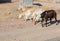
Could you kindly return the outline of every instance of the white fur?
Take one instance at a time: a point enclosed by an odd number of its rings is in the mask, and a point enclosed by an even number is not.
[[[26,11],[25,15],[25,19],[30,19],[31,13],[31,11],[29,10],[27,11]]]
[[[25,20],[33,18],[34,21],[38,21],[42,19],[40,19],[41,15],[40,14],[45,11],[41,9],[36,9],[36,11],[35,9],[32,13],[31,10],[27,10],[24,14],[19,14],[19,18],[25,17],[24,18]]]
[[[34,18],[32,18],[36,21],[42,20],[41,19],[40,17],[42,16],[40,14],[45,11],[41,9],[37,9],[33,14]]]
[[[22,18],[26,19],[24,20],[30,19],[31,15],[31,12],[32,11],[28,10],[27,11],[21,14],[20,13],[18,18],[22,19],[20,18]]]

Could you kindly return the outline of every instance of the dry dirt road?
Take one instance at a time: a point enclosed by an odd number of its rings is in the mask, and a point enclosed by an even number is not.
[[[16,2],[17,3],[12,3],[0,4],[0,41],[60,41],[60,19],[59,21],[60,17],[60,13],[59,15],[60,11],[58,10],[57,12],[59,23],[57,26],[54,22],[52,25],[51,25],[47,27],[41,27],[41,24],[39,23],[36,25],[34,25],[32,21],[25,22],[24,20],[17,19],[18,14],[19,14],[17,10],[18,3]]]

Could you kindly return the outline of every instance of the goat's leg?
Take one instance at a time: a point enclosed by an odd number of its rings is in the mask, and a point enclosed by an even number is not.
[[[35,21],[34,24],[35,26],[37,23],[37,21]]]
[[[42,17],[41,23],[42,27],[44,27],[43,23],[44,19]]]
[[[47,19],[45,20],[46,22],[46,28],[47,26]]]
[[[34,20],[34,18],[31,18],[32,23]]]
[[[56,24],[57,25],[58,25],[57,16],[56,12],[55,11],[55,16],[54,16]]]
[[[50,25],[52,22],[52,18],[50,18]]]
[[[55,17],[55,20],[57,26],[58,24],[57,17]]]

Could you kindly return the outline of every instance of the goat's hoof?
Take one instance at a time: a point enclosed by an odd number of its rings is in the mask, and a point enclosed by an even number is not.
[[[46,27],[47,27],[47,26],[46,25]]]
[[[36,23],[33,24],[36,25]]]
[[[33,24],[36,25],[36,23]]]
[[[47,27],[47,26],[46,25],[46,27]]]
[[[44,27],[43,24],[42,27]]]
[[[58,25],[58,23],[55,24]]]
[[[56,26],[57,25],[60,23],[56,22]]]
[[[44,27],[43,25],[42,27]]]
[[[34,25],[36,25],[37,22],[35,21]]]

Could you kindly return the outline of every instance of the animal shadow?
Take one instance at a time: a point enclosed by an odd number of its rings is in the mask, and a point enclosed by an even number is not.
[[[60,20],[57,20],[57,24],[55,21],[50,22],[52,23],[49,22],[47,23],[49,27],[50,26],[54,24],[59,25],[60,24]],[[45,23],[45,25],[46,25],[46,24]]]

